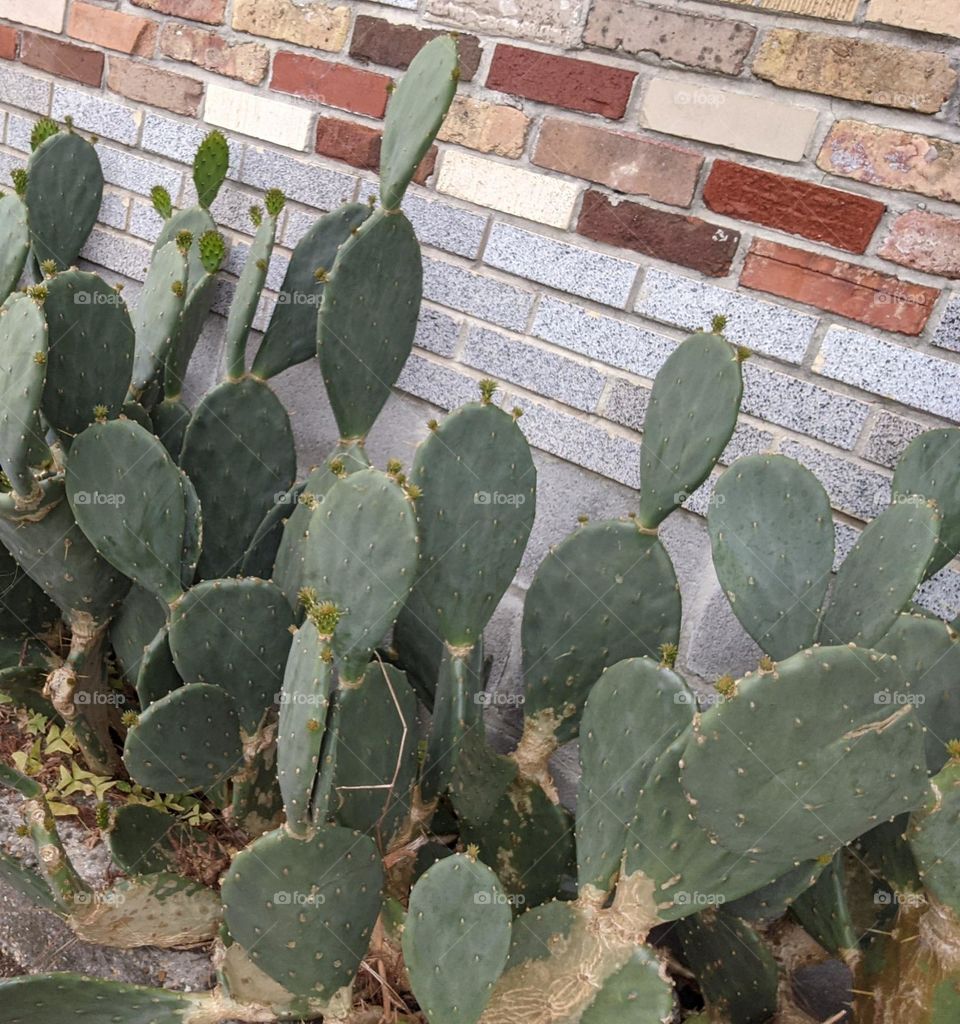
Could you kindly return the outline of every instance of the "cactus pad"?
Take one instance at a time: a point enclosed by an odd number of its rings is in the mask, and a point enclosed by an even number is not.
[[[200,144],[195,154],[193,164],[193,179],[196,189],[200,206],[206,210],[213,203],[227,174],[229,165],[229,147],[225,136],[218,130],[210,131]]]
[[[580,1018],[580,1024],[642,1024],[670,1019],[674,1006],[672,984],[663,977],[661,965],[654,954],[641,946],[621,968],[606,980],[594,999],[584,1010]]]
[[[152,594],[140,586],[131,587],[117,613],[111,621],[110,640],[124,677],[131,685],[135,684],[146,648],[166,622],[166,606]]]
[[[330,826],[317,829],[308,839],[297,838],[280,829],[263,836],[235,857],[221,885],[225,916],[231,935],[248,953],[254,964],[295,995],[329,999],[351,981],[368,947],[370,936],[380,909],[383,875],[379,856],[372,839],[344,828]]]
[[[107,837],[111,855],[118,867],[128,874],[161,872],[175,870],[177,866],[173,837],[185,829],[176,818],[165,810],[140,804],[126,804],[116,810]]]
[[[175,342],[180,324],[187,284],[188,264],[176,241],[167,243],[154,253],[132,318],[135,335],[135,351],[130,391],[138,397],[156,377],[168,358],[170,348]]]
[[[293,486],[290,490],[277,495],[275,503],[258,526],[244,556],[241,568],[242,575],[268,579],[272,577],[277,554],[283,535],[285,523],[299,504],[299,498],[306,485],[305,481]]]
[[[211,683],[222,687],[234,698],[241,728],[250,736],[259,728],[266,710],[276,704],[291,643],[292,611],[280,591],[272,583],[254,578],[235,578],[220,580],[209,580],[192,587],[172,611],[169,638],[173,659],[181,676],[189,683]]]
[[[741,458],[721,476],[708,515],[714,565],[722,587],[737,618],[760,647],[777,661],[813,645],[816,638],[834,559],[834,530],[827,493],[809,470],[793,460],[779,455]]]
[[[182,686],[184,681],[177,671],[170,649],[167,628],[163,626],[144,650],[139,666],[139,671],[136,681],[137,696],[142,710],[146,710],[151,704]]]
[[[181,593],[180,569],[185,527],[184,492],[180,473],[157,438],[132,421],[116,420],[89,426],[73,443],[66,478],[67,494],[78,524],[101,555],[134,581],[169,603]]]
[[[22,201],[16,195],[6,194],[0,197],[0,265],[0,301],[4,301],[18,284],[28,256],[30,244],[30,237],[27,221],[27,211]]]
[[[912,816],[907,835],[909,845],[919,867],[925,888],[940,902],[956,913],[960,913],[960,849],[957,845],[957,830],[960,823],[960,762],[951,759],[931,781],[931,792],[922,807]]]
[[[180,400],[176,398],[169,399],[165,398],[154,406],[150,414],[153,431],[175,461],[179,462],[184,436],[191,417],[190,409]]]
[[[152,704],[139,718],[138,723],[127,734],[124,751],[124,762],[132,778],[143,786],[161,793],[174,794],[210,789],[243,768],[243,756],[236,705],[232,697],[219,686],[201,683],[184,686]]]
[[[409,355],[417,325],[422,289],[422,267],[419,247],[413,228],[403,214],[387,215],[380,210],[365,221],[339,251],[333,272],[325,287],[318,322],[318,351],[323,378],[342,438],[364,438],[383,407]]]
[[[641,457],[641,492],[638,517],[645,528],[653,529],[703,483],[721,456],[735,428],[742,394],[741,364],[733,347],[717,334],[695,334],[679,345],[667,360],[656,377],[644,421]]]
[[[510,945],[512,917],[508,898],[501,888],[498,878],[488,867],[467,856],[457,855],[440,860],[422,876],[413,888],[403,934],[403,953],[414,993],[429,1024],[476,1024],[506,963]]]

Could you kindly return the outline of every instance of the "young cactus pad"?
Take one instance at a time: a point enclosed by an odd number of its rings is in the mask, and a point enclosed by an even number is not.
[[[14,194],[6,194],[0,197],[0,277],[0,301],[4,301],[19,281],[29,253],[30,241],[26,208],[21,200]]]

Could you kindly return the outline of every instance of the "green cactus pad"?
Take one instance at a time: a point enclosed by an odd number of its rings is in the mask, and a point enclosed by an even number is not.
[[[39,411],[44,389],[47,352],[47,328],[43,313],[36,301],[24,294],[15,294],[6,300],[0,308],[0,464],[12,487],[22,496],[29,496],[35,487],[30,465],[35,462],[37,452],[46,449],[45,431],[40,421]],[[0,212],[4,204],[0,200]]]
[[[321,746],[324,737],[331,691],[335,684],[335,671],[331,660],[322,656],[326,642],[321,640],[312,621],[307,619],[294,636],[285,667],[280,698],[277,760],[278,776],[288,828],[299,833],[305,832],[311,821],[310,803],[318,771]]]
[[[404,958],[415,996],[429,1024],[474,1024],[478,1021],[505,966],[510,946],[512,916],[508,898],[501,888],[496,874],[483,864],[462,854],[440,860],[420,878],[412,890],[402,941]]]
[[[914,856],[905,838],[910,822],[910,814],[896,816],[892,821],[884,822],[860,836],[854,846],[867,869],[887,882],[894,890],[902,892],[917,892],[922,888]]]
[[[803,652],[777,665],[773,672],[749,675],[737,683],[737,695],[703,712],[683,755],[682,782],[690,797],[699,824],[714,833],[719,843],[734,853],[751,854],[783,867],[830,853],[883,820],[919,805],[927,788],[922,729],[910,707],[892,708],[875,700],[879,692],[896,689],[900,676],[895,662],[869,651],[848,647],[825,647]],[[795,794],[793,804],[784,802],[787,793]]]
[[[936,549],[939,527],[939,515],[935,508],[925,504],[900,503],[890,506],[866,527],[840,567],[820,631],[820,641],[825,644],[855,643],[866,648],[879,642],[907,606],[924,577]]]
[[[417,532],[413,504],[396,482],[375,469],[364,469],[337,480],[320,500],[310,519],[302,575],[303,585],[314,590],[319,601],[333,601],[342,613],[330,644],[341,663],[341,675],[352,680],[361,676],[370,654],[393,624],[413,582],[417,555]]]
[[[109,621],[130,588],[130,580],[99,555],[75,521],[66,497],[63,479],[58,477],[42,481],[37,506],[18,510],[8,495],[0,495],[0,540],[29,575],[50,597],[68,618],[75,611],[88,615],[97,623]]]
[[[144,650],[139,666],[139,671],[136,681],[136,687],[141,709],[145,710],[153,703],[182,686],[184,681],[177,671],[170,649],[167,627],[163,626]]]
[[[918,865],[925,889],[939,902],[950,908],[955,914],[960,913],[960,848],[957,843],[958,827],[960,823],[960,762],[952,759],[931,781],[931,792],[922,807],[912,815],[907,835],[909,845]]]
[[[174,661],[181,676],[188,682],[212,683],[224,688],[235,700],[241,728],[250,736],[258,729],[266,711],[276,703],[292,639],[290,630],[294,623],[292,611],[282,594],[272,583],[255,578],[236,578],[220,580],[208,580],[193,587],[172,610],[169,639]]]
[[[308,839],[297,838],[280,829],[263,836],[235,857],[221,885],[226,922],[233,937],[248,953],[255,965],[295,995],[328,999],[351,982],[368,947],[370,936],[380,909],[383,874],[379,855],[371,838],[334,825],[317,829]]]
[[[609,891],[620,868],[639,792],[658,757],[690,726],[695,699],[680,676],[646,658],[634,658],[606,668],[591,690],[583,712],[580,733],[581,776],[576,827],[579,885]]]
[[[483,733],[482,694],[484,688],[483,647],[481,641],[464,653],[454,653],[445,645],[439,671],[425,762],[421,780],[422,795],[429,800],[446,790],[452,780],[464,736],[473,732]]]
[[[946,746],[951,739],[960,737],[960,690],[956,684],[960,674],[960,639],[942,622],[915,615],[900,615],[876,647],[878,651],[895,656],[904,681],[897,691],[881,695],[890,708],[900,706],[900,702],[912,704],[924,728],[927,766],[931,773],[939,772],[949,757]]]
[[[73,443],[66,476],[67,495],[77,522],[100,554],[135,582],[169,603],[181,594],[180,567],[185,528],[184,493],[180,472],[156,437],[132,421],[116,420],[89,426]]]
[[[30,246],[30,237],[27,221],[27,209],[17,195],[5,194],[0,199],[0,260],[0,301],[4,301],[18,284],[26,262]]]
[[[127,804],[116,809],[107,837],[111,855],[118,867],[128,874],[151,873],[175,870],[177,866],[176,849],[172,839],[185,830],[175,817],[165,810],[140,804]]]
[[[321,499],[339,478],[330,468],[333,463],[341,472],[347,474],[370,467],[370,463],[364,447],[358,444],[338,445],[322,465],[311,472],[304,483],[302,491],[284,526],[274,565],[273,579],[281,588],[293,606],[298,603],[298,593],[303,584],[302,575],[305,554],[308,543],[308,529],[312,512],[313,499]]]
[[[150,414],[153,431],[175,461],[179,462],[184,437],[192,414],[188,407],[180,399],[165,399],[154,406]]]
[[[166,401],[177,401],[181,396],[188,365],[207,321],[211,305],[217,290],[218,281],[215,275],[203,272],[203,276],[188,292],[181,317],[180,325],[175,341],[171,346],[163,374],[164,396]]]
[[[939,540],[935,553],[926,571],[927,578],[939,571],[960,552],[960,473],[957,469],[957,455],[960,442],[960,428],[945,428],[924,432],[912,441],[898,461],[891,484],[896,501],[913,494],[927,501],[934,500],[941,517]]]
[[[181,479],[184,495],[184,512],[185,520],[184,541],[181,557],[180,577],[182,586],[187,589],[193,582],[202,550],[203,536],[203,517],[196,489],[189,477],[181,471]]]
[[[313,799],[340,825],[368,833],[376,839],[380,849],[386,850],[398,827],[409,813],[411,792],[417,769],[417,701],[403,672],[378,660],[369,665],[359,686],[337,690],[329,729],[336,732],[335,756],[329,769],[323,765]]]
[[[177,212],[162,225],[161,230],[154,244],[153,253],[157,252],[183,232],[189,232],[192,239],[188,255],[188,267],[187,302],[188,306],[199,285],[210,276],[204,266],[201,256],[201,240],[211,232],[216,234],[216,225],[209,213],[201,207],[195,206]]]
[[[544,559],[527,593],[521,630],[526,698],[524,709],[527,720],[549,719],[556,724],[556,739],[562,743],[577,736],[580,712],[590,690],[604,668],[631,657],[650,657],[658,661],[662,645],[679,642],[681,602],[679,588],[670,558],[658,539],[641,533],[633,520],[593,522],[576,530]]]
[[[738,620],[764,651],[778,661],[812,645],[816,638],[834,560],[834,530],[827,493],[810,471],[795,461],[779,455],[742,457],[721,476],[707,516],[715,568],[722,587]]]
[[[298,242],[291,256],[271,318],[250,371],[255,377],[267,379],[316,355],[316,322],[327,277],[333,266],[339,248],[370,215],[370,207],[364,203],[350,203],[321,217]]]
[[[385,120],[380,160],[380,191],[383,204],[389,211],[399,208],[405,191],[438,132],[455,94],[459,78],[457,44],[452,36],[446,35],[431,40],[415,57],[389,100]]]
[[[497,753],[487,744],[483,728],[474,728],[465,732],[460,742],[459,749],[453,767],[450,783],[451,798],[458,817],[468,821],[481,823],[490,820],[495,812],[498,803],[516,778],[518,768],[515,759]]]
[[[798,897],[815,883],[823,869],[823,865],[818,861],[805,861],[781,876],[773,882],[737,899],[725,903],[724,907],[728,912],[749,922],[761,924],[767,924],[783,916]]]
[[[184,438],[180,463],[196,485],[204,515],[204,548],[197,570],[200,579],[230,576],[238,570],[245,551],[265,514],[274,504],[276,495],[290,489],[296,472],[296,452],[289,418],[281,402],[267,385],[250,377],[237,382],[224,382],[206,394],[194,412]]]
[[[71,132],[56,134],[46,139],[31,155],[28,165],[28,178],[25,202],[27,207],[32,250],[38,262],[53,260],[61,271],[74,265],[96,221],[101,205],[104,180],[96,149],[80,135]]]
[[[713,908],[684,920],[677,925],[685,960],[694,972],[713,1019],[735,1021],[739,1024],[766,1024],[778,1010],[779,967],[763,940],[747,923],[720,909]]]
[[[106,406],[107,418],[117,417],[124,403],[129,386],[134,354],[134,332],[130,317],[119,293],[95,274],[71,269],[48,280],[44,307],[48,328],[48,353],[42,415],[57,430],[64,444],[94,421],[95,407]]]
[[[306,481],[295,485],[288,491],[276,496],[275,504],[267,513],[255,532],[245,553],[240,572],[247,576],[256,576],[267,579],[272,577],[277,554],[283,535],[286,522],[298,506],[300,497],[306,485]]]
[[[606,980],[594,999],[584,1010],[580,1018],[580,1024],[644,1024],[671,1019],[674,1006],[673,988],[663,975],[663,968],[653,953],[640,946],[626,964]]]
[[[815,882],[795,899],[791,906],[791,914],[818,943],[829,952],[845,960],[857,958],[859,946],[859,935],[852,919],[847,900],[844,860],[844,851],[840,850],[823,870]]]
[[[551,955],[551,945],[567,936],[573,926],[576,913],[571,903],[563,901],[551,901],[540,906],[526,910],[515,918],[512,926],[511,943],[506,969],[511,970],[531,961],[546,959]]]
[[[48,885],[36,871],[22,863],[18,858],[0,850],[0,881],[12,888],[34,907],[61,916],[63,915],[63,909],[53,896]]]
[[[120,412],[120,417],[133,421],[146,430],[153,433],[153,425],[150,415],[139,401],[128,400],[123,405]]]
[[[131,587],[117,613],[111,621],[110,638],[113,649],[122,672],[128,683],[135,685],[139,670],[146,648],[166,622],[166,606],[152,594],[140,586]]]
[[[35,635],[43,632],[60,617],[56,607],[49,597],[23,570],[4,545],[0,542],[0,633],[7,635],[17,635],[24,630]]]
[[[645,528],[654,529],[706,479],[722,454],[735,428],[742,395],[741,364],[734,348],[718,334],[695,334],[679,345],[667,360],[656,377],[644,421],[641,457],[641,492],[638,517]]]
[[[156,377],[162,366],[166,363],[170,348],[174,344],[179,329],[186,293],[188,270],[187,259],[174,241],[166,244],[154,253],[132,318],[135,335],[135,353],[130,387],[133,395],[137,398]]]
[[[150,705],[127,735],[124,750],[124,763],[132,778],[143,786],[161,793],[174,794],[211,789],[243,767],[243,758],[237,709],[233,698],[221,687],[203,683],[193,683],[178,689]]]
[[[227,174],[229,165],[229,148],[227,140],[221,131],[215,130],[208,133],[199,146],[195,154],[193,164],[193,179],[196,189],[200,206],[206,209],[214,202]]]
[[[409,355],[417,325],[422,289],[422,266],[419,247],[414,231],[404,214],[387,215],[381,210],[369,217],[342,246],[323,293],[318,322],[318,352],[324,381],[342,439],[366,436],[387,399]]]

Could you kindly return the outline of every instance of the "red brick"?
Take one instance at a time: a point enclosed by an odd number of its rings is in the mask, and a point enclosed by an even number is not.
[[[854,253],[864,253],[885,211],[884,204],[862,196],[722,160],[716,160],[704,188],[704,201],[712,210],[738,219],[750,221],[836,247]]]
[[[612,119],[623,118],[636,73],[587,61],[533,51],[499,43],[496,48],[486,84],[489,88],[568,109],[601,114]]]
[[[358,168],[374,170],[378,168],[382,135],[381,131],[366,125],[334,117],[319,117],[317,125],[315,149],[319,154],[347,163]],[[423,184],[433,172],[437,154],[437,147],[432,145],[418,167],[414,177],[416,183]]]
[[[409,24],[397,24],[370,15],[357,15],[349,50],[350,56],[358,60],[405,70],[419,50],[429,41],[439,35],[447,33],[443,30],[421,29]],[[457,39],[461,81],[470,81],[476,73],[481,55],[479,41],[475,35],[458,34]]]
[[[16,59],[18,40],[18,35],[17,31],[7,26],[0,26],[0,58],[10,60]]]
[[[98,51],[77,46],[71,43],[25,31],[22,36],[20,60],[25,64],[51,73],[61,78],[66,78],[92,86],[100,86],[104,63],[104,55]]]
[[[388,76],[313,57],[285,51],[276,53],[274,61],[271,89],[299,96],[327,105],[374,117],[383,117],[388,97],[387,86],[393,81]]]
[[[760,239],[754,241],[745,263],[740,282],[744,286],[807,304],[879,328],[910,335],[921,334],[940,292],[936,289],[910,283],[857,265]]]
[[[910,268],[953,279],[960,279],[960,220],[936,214],[919,211],[910,211],[897,218],[878,252],[881,257]]]
[[[694,269],[708,276],[723,276],[728,273],[740,241],[740,234],[694,217],[664,211],[638,203],[624,200],[615,205],[605,194],[590,190],[585,194],[576,232],[589,238]]]
[[[670,205],[689,206],[693,198],[704,157],[699,152],[662,141],[562,119],[546,117],[543,121],[532,163],[563,173],[608,185],[612,189],[629,194],[645,195]]]
[[[203,83],[194,79],[157,68],[151,65],[111,56],[107,78],[109,88],[128,98],[192,117],[197,115],[203,95]]]
[[[123,13],[92,4],[75,2],[70,8],[67,25],[67,34],[74,38],[110,49],[141,56],[153,56],[158,27],[158,23],[147,18]]]
[[[244,81],[250,84],[259,84],[266,74],[269,63],[269,50],[260,43],[252,42],[233,43],[214,32],[182,24],[169,23],[164,25],[160,35],[160,52],[176,60],[188,62],[216,73]]]
[[[414,183],[423,186],[432,174],[435,168],[438,151],[436,145],[432,145],[428,151],[422,159],[415,172],[413,178]]]
[[[134,5],[160,13],[211,24],[219,24],[223,23],[226,4],[226,0],[130,0]]]

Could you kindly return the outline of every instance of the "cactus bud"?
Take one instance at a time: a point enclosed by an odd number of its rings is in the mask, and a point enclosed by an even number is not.
[[[960,761],[960,739],[953,739],[947,742],[946,747],[951,759]]]
[[[193,234],[189,231],[181,231],[176,234],[175,241],[178,249],[183,255],[187,255],[193,240]]]
[[[375,207],[377,202],[377,198],[375,194],[371,194],[367,199],[367,205],[371,210]]]
[[[184,286],[182,281],[176,280],[171,285],[171,291],[179,297],[183,295],[185,290]]]
[[[304,506],[312,511],[318,507],[319,502],[315,495],[305,492],[298,497],[298,503]]]
[[[321,652],[321,660],[325,663],[330,664],[333,660],[333,653],[330,648],[325,646]]]
[[[481,395],[481,401],[484,405],[489,404],[498,386],[495,381],[486,378],[479,381],[478,385]]]
[[[272,188],[267,191],[264,198],[264,202],[267,212],[271,217],[276,218],[283,209],[286,201],[284,193],[279,188]]]
[[[314,272],[314,279],[320,283],[324,283],[329,279],[329,275],[327,269],[323,267],[318,267]]]
[[[585,514],[579,514],[577,517],[577,522],[581,525],[586,525],[589,521],[589,516]]]
[[[105,423],[109,414],[109,410],[107,406],[102,404],[98,404],[93,409],[93,414],[94,418],[97,423]]]
[[[38,304],[42,304],[47,295],[47,287],[43,284],[35,284],[27,287],[26,294],[31,298],[35,300]]]
[[[453,69],[451,73],[451,79],[455,82],[459,82],[461,75],[461,71],[459,65],[456,65]]]
[[[112,286],[117,294],[121,294],[123,290],[124,286],[124,282],[118,281]]]
[[[727,674],[720,677],[713,684],[714,688],[721,696],[728,697],[732,697],[736,695],[736,681],[732,675]]]
[[[711,321],[711,329],[714,334],[722,334],[728,322],[727,316],[722,314],[715,314]]]
[[[422,495],[422,490],[417,484],[408,484],[405,488],[405,492],[411,501],[417,501]]]
[[[774,671],[775,663],[773,659],[768,655],[763,655],[759,661],[758,667],[760,672],[770,672]]]
[[[59,133],[59,128],[54,120],[44,117],[36,122],[31,132],[30,140],[31,150],[35,151],[45,140]]]
[[[134,711],[130,710],[123,713],[121,720],[122,724],[129,729],[135,727],[139,721],[139,715]]]
[[[15,827],[15,832],[18,837],[27,837],[30,835],[30,831],[29,827],[25,824],[21,823]]]
[[[46,352],[40,351],[35,352],[33,357],[34,361],[37,365],[45,365],[47,361],[47,357]]]
[[[388,475],[396,475],[402,471],[402,464],[399,460],[392,458],[387,461],[386,471]]]
[[[259,228],[262,223],[263,211],[259,205],[253,204],[248,211],[252,222],[255,227]]]
[[[432,418],[427,421],[427,426],[430,431],[437,431],[439,424],[437,420]]]
[[[22,199],[26,196],[28,177],[26,169],[22,168],[14,168],[11,172],[11,176],[16,194]]]
[[[517,406],[516,406],[511,409],[511,414],[514,421],[518,420],[523,414],[523,409]]]
[[[55,260],[51,259],[48,259],[41,262],[40,267],[45,276],[52,276],[57,270],[57,265]]]
[[[172,215],[173,210],[171,197],[167,189],[160,185],[156,185],[151,188],[150,195],[152,204],[156,212],[164,219],[169,219]]]
[[[745,346],[738,345],[736,349],[736,355],[737,361],[742,363],[752,356],[752,350]]]
[[[479,858],[480,852],[479,845],[472,843],[467,845],[465,850],[465,854],[470,860],[475,862]]]
[[[319,731],[321,727],[321,723],[316,718],[312,718],[307,721],[307,727],[308,731],[315,732]]]
[[[63,120],[66,127],[68,131],[72,132],[74,127],[74,120],[72,115],[65,115]]]
[[[678,646],[674,643],[664,643],[660,645],[659,651],[661,660],[660,664],[664,667],[672,669],[675,665],[678,654]]]
[[[307,616],[312,622],[321,636],[328,637],[332,635],[340,619],[342,613],[335,603],[331,601],[318,601],[315,589],[305,587],[300,590],[298,594],[299,601],[303,606]]]
[[[331,471],[337,478],[342,479],[347,475],[346,467],[342,459],[336,458],[330,462],[329,467]]]
[[[211,230],[203,234],[199,241],[199,248],[202,265],[208,274],[214,274],[221,268],[226,251],[224,239],[217,231]]]
[[[391,80],[385,87],[388,96],[393,94],[396,89],[396,84]]]

